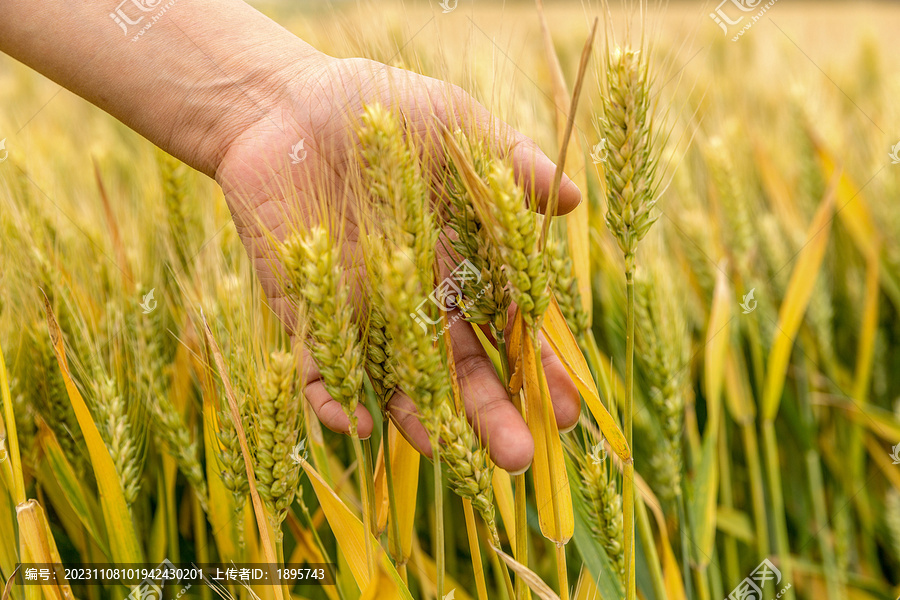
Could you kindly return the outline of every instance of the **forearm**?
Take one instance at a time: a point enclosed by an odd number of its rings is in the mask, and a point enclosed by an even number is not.
[[[211,177],[234,137],[254,122],[266,117],[278,104],[289,81],[300,76],[320,55],[310,46],[240,0],[125,0],[93,0],[63,1],[5,0],[0,11],[0,49],[103,109],[156,144]]]

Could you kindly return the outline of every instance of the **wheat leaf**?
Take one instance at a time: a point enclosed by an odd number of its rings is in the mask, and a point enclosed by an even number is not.
[[[112,560],[122,563],[140,563],[143,559],[141,550],[115,465],[91,415],[89,410],[70,373],[61,331],[47,297],[43,295],[44,305],[53,349],[62,374],[67,392],[85,442],[96,479],[107,532]]]
[[[388,440],[390,445],[392,473],[394,480],[394,489],[400,535],[401,549],[403,557],[408,559],[411,553],[413,534],[414,530],[419,477],[418,479],[421,454],[413,448],[401,434],[392,421],[388,421]],[[377,529],[382,532],[387,528],[389,515],[389,498],[383,452],[380,452],[375,475],[375,486],[377,513]]]
[[[725,269],[720,267],[718,273],[710,315],[705,346],[704,377],[709,415],[707,420],[709,432],[715,432],[720,419],[723,381],[726,370],[725,366],[730,340],[731,307],[733,300]]]
[[[833,212],[834,185],[831,190],[826,194],[809,227],[804,245],[797,260],[779,312],[778,322],[775,329],[775,337],[767,365],[761,413],[764,421],[772,421],[777,414],[787,373],[787,368],[794,342],[813,291],[817,277],[821,267],[828,241]]]
[[[372,535],[366,531],[364,525],[351,511],[308,462],[301,459],[301,465],[308,477],[324,514],[334,534],[338,546],[346,559],[353,576],[360,590],[366,590],[372,581],[367,566],[365,535]],[[390,561],[380,545],[373,543],[377,553],[377,560],[380,567],[389,577],[393,584],[388,594],[378,598],[402,598],[406,600],[413,600]]]
[[[631,460],[631,451],[625,438],[614,419],[603,404],[587,363],[565,319],[554,296],[544,318],[542,332],[578,389],[612,449],[623,462]]]
[[[513,549],[517,548],[516,541],[514,495],[511,478],[508,472],[502,469],[493,469],[492,485],[494,492],[495,503],[500,513],[510,545]]]
[[[19,528],[19,541],[23,554],[27,553],[29,562],[44,564],[61,565],[62,561],[44,512],[39,503],[34,500],[29,500],[18,505],[16,509]],[[42,586],[45,596],[50,600],[72,600],[74,597],[64,574],[57,571],[57,579]]]
[[[91,509],[91,501],[97,502],[93,496],[89,499],[80,480],[65,455],[55,435],[42,419],[38,419],[38,441],[57,484],[64,493],[66,501],[79,521],[105,553],[109,552],[103,537],[100,532]]]
[[[493,549],[497,554],[528,586],[541,600],[560,600],[559,596],[535,573],[526,566],[520,563],[499,548],[493,547]]]
[[[564,456],[557,426],[550,404],[550,393],[544,377],[539,377],[536,351],[530,335],[525,335],[522,341],[526,421],[536,445],[532,469],[534,478],[535,498],[541,531],[546,538],[564,545],[571,537],[574,531],[574,520],[569,485]]]

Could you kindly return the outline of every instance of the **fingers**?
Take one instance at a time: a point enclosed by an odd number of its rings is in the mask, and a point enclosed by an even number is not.
[[[555,176],[557,165],[539,149],[533,140],[514,130],[510,130],[519,138],[513,145],[511,155],[514,170],[519,181],[525,186],[526,190],[533,190],[539,201],[539,212],[543,213],[546,209]],[[570,212],[581,203],[581,192],[571,179],[563,172],[561,180],[556,214],[565,214]]]
[[[540,334],[541,344],[541,359],[545,376],[551,396],[554,412],[558,426],[561,432],[571,431],[577,424],[580,416],[581,402],[577,388],[565,369],[562,363],[542,334]]]
[[[393,396],[389,401],[387,406],[392,420],[400,432],[415,449],[428,458],[432,457],[430,441],[428,434],[421,422],[413,401],[405,394],[401,392],[395,392]]]
[[[408,72],[378,65],[378,80],[382,86],[382,93],[395,103],[400,99],[400,106],[411,131],[425,139],[431,148],[438,150],[434,155],[441,157],[441,141],[440,126],[434,122],[435,118],[449,129],[461,128],[468,134],[476,135],[490,144],[495,152],[510,159],[519,183],[536,196],[539,211],[543,212],[550,198],[556,169],[555,163],[541,151],[533,140],[492,115],[490,111],[459,87],[436,79],[425,77]],[[581,192],[567,176],[562,174],[556,214],[567,214],[581,202]]]
[[[458,379],[468,420],[497,465],[510,472],[521,472],[530,466],[534,453],[534,443],[527,425],[512,402],[471,326],[461,318],[451,325],[449,332]],[[576,427],[580,413],[580,399],[576,388],[559,359],[542,336],[541,359],[559,429],[564,432]],[[349,420],[341,405],[328,394],[318,368],[304,347],[301,359],[301,375],[304,382],[303,392],[320,421],[331,430],[340,433],[349,433]],[[405,393],[397,392],[387,405],[392,419],[409,442],[426,457],[432,457],[429,435],[421,423],[413,401]],[[364,439],[371,435],[373,428],[372,417],[360,403],[355,411],[359,436]]]
[[[324,425],[333,431],[340,433],[349,433],[350,421],[342,406],[330,396],[326,389],[318,367],[304,346],[301,351],[300,368],[301,380],[303,384],[303,393],[319,419]],[[362,403],[358,403],[354,413],[358,420],[357,429],[360,438],[365,439],[371,436],[373,425],[372,418]]]
[[[534,193],[538,200],[538,210],[543,213],[549,200],[557,166],[548,156],[541,151],[533,140],[495,117],[483,106],[468,94],[454,86],[450,110],[451,118],[445,122],[449,126],[462,126],[464,130],[473,129],[485,137],[493,146],[495,151],[510,158],[519,183]],[[565,214],[573,210],[581,201],[581,192],[568,176],[563,173],[560,187],[556,214]],[[451,123],[457,119],[462,123]]]
[[[467,417],[496,465],[511,472],[519,472],[527,469],[533,459],[534,445],[529,429],[516,408],[511,402],[491,363],[470,326],[462,320],[457,320],[450,328],[454,358]],[[430,458],[432,454],[428,433],[419,420],[419,415],[412,400],[406,394],[396,393],[388,404],[392,419],[406,439],[422,454]]]
[[[512,472],[522,471],[530,465],[534,452],[534,443],[527,426],[516,407],[510,400],[504,385],[499,379],[493,366],[471,326],[461,318],[452,324],[448,333],[451,337],[453,354],[462,397],[468,419],[498,466]],[[457,311],[450,318],[457,316]]]
[[[577,425],[580,414],[581,402],[578,390],[562,363],[547,341],[543,333],[539,333],[539,338],[541,345],[541,360],[549,390],[556,420],[561,433],[569,431]],[[517,307],[513,303],[508,309],[508,323],[505,334],[507,341],[511,338]],[[486,338],[495,344],[488,326],[483,326],[482,330]]]

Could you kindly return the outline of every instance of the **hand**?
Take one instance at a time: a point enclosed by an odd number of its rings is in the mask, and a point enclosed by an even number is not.
[[[363,59],[334,59],[320,55],[305,59],[294,80],[286,82],[267,114],[238,133],[224,154],[215,175],[223,189],[239,233],[273,309],[290,326],[289,303],[284,294],[270,239],[282,240],[291,230],[284,216],[298,209],[305,218],[315,205],[316,189],[342,190],[354,152],[353,126],[365,104],[376,102],[401,111],[413,131],[427,141],[438,139],[439,122],[454,128],[453,114],[479,129],[501,155],[510,154],[520,180],[532,182],[541,201],[546,202],[556,166],[529,139],[505,125],[493,122],[487,110],[456,86]],[[527,426],[510,399],[470,325],[458,319],[449,331],[467,414],[498,466],[514,472],[528,468],[535,448]],[[576,389],[551,349],[544,343],[543,362],[558,424],[562,430],[576,425],[581,402]],[[302,370],[306,396],[322,423],[334,431],[348,432],[349,421],[341,406],[328,395],[316,366],[304,349]],[[425,455],[430,455],[430,442],[409,397],[397,392],[389,403],[392,418],[410,442]],[[559,196],[559,213],[569,212],[580,200],[580,191],[565,177]],[[361,403],[357,409],[359,434],[365,438],[371,434],[373,420]],[[305,158],[296,165],[288,160],[292,146],[304,139]],[[348,222],[345,255],[352,255],[357,225]],[[335,194],[329,201],[339,203],[343,200]]]

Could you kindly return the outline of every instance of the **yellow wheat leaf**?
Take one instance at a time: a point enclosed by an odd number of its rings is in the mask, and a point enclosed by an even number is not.
[[[880,255],[880,233],[877,228],[859,187],[845,174],[841,173],[838,180],[836,194],[837,214],[862,254],[867,258]],[[838,167],[836,161],[830,152],[825,148],[823,143],[817,141],[816,150],[822,164],[825,178],[830,181],[837,175]]]
[[[612,449],[621,460],[627,463],[631,458],[631,451],[623,434],[614,419],[603,404],[586,361],[554,297],[545,315],[542,330],[544,335],[578,389]]]
[[[121,563],[141,563],[143,558],[131,517],[114,463],[95,424],[87,406],[72,378],[66,357],[64,343],[60,329],[48,299],[44,295],[44,303],[53,349],[63,377],[68,396],[84,439],[96,479],[107,530],[111,559]]]
[[[593,577],[588,569],[584,566],[582,566],[576,586],[575,592],[572,596],[573,600],[602,600]]]
[[[546,538],[564,545],[574,534],[574,516],[563,450],[545,378],[539,374],[535,348],[531,335],[525,335],[522,341],[526,421],[535,443],[534,461],[532,465],[537,509],[541,531]]]
[[[560,600],[558,595],[535,573],[526,566],[520,563],[510,556],[498,548],[493,548],[497,554],[528,586],[541,600]]]
[[[62,564],[61,559],[44,512],[38,502],[34,500],[28,500],[16,507],[19,530],[19,540],[23,555],[27,553],[30,562],[45,564]],[[48,600],[68,600],[74,597],[66,579],[61,572],[54,581],[41,587]]]
[[[5,484],[8,488],[14,503],[23,503],[26,499],[25,486],[17,435],[14,411],[9,388],[9,379],[2,350],[0,347],[0,397],[3,407],[3,420],[5,424],[0,423],[0,433],[5,444],[3,448],[8,458],[0,464],[2,470]]]
[[[395,587],[393,582],[383,569],[378,568],[374,578],[365,589],[360,597],[360,600],[378,600],[389,597]]]
[[[754,421],[756,414],[756,407],[752,396],[749,391],[747,382],[735,355],[734,349],[730,349],[728,353],[728,359],[726,363],[725,380],[725,396],[727,406],[735,422],[742,425]]]
[[[406,560],[410,557],[415,520],[415,512],[417,498],[420,455],[400,433],[392,421],[389,421],[388,432],[391,455],[391,464],[397,510],[402,555]],[[389,499],[383,453],[380,452],[375,475],[375,487],[377,514],[377,531],[383,531],[388,527],[389,509]]]
[[[775,331],[775,337],[767,365],[761,414],[764,421],[772,421],[777,414],[786,377],[788,364],[795,339],[812,294],[830,236],[830,229],[833,213],[834,185],[831,190],[826,194],[809,227],[804,245],[795,264],[784,300],[779,311],[779,316]]]
[[[721,403],[723,380],[726,370],[725,366],[730,340],[731,305],[734,300],[731,293],[728,277],[724,268],[719,267],[709,321],[705,346],[704,377],[709,415],[709,431],[715,432],[720,421]]]
[[[761,182],[768,198],[768,203],[773,213],[786,228],[797,229],[803,227],[803,220],[795,198],[796,194],[777,168],[769,150],[765,149],[761,143],[757,142],[754,146],[754,153]]]
[[[858,349],[856,371],[854,379],[853,396],[857,401],[866,402],[873,364],[876,336],[878,327],[880,271],[879,266],[879,257],[876,253],[867,258],[865,297]]]
[[[307,461],[301,460],[301,465],[307,475],[319,502],[320,507],[334,534],[337,544],[345,558],[355,580],[360,590],[367,590],[372,581],[368,569],[365,535],[372,535],[366,531],[362,522],[356,517],[318,473]],[[376,561],[380,569],[386,573],[393,585],[377,598],[399,598],[413,600],[400,580],[399,576],[381,546],[373,539],[373,546],[376,551]]]
[[[63,492],[65,501],[71,508],[80,523],[80,527],[84,527],[101,549],[108,553],[105,542],[95,521],[91,503],[95,498],[88,496],[80,480],[65,455],[55,435],[43,419],[37,418],[38,433],[37,439],[55,481]],[[59,510],[58,506],[53,502],[54,507]]]
[[[14,508],[14,504],[10,501],[12,490],[6,488],[6,486],[0,479],[0,540],[14,540],[16,537],[16,524]],[[10,544],[4,543],[0,545],[0,572],[8,576],[13,572],[17,564],[21,562],[25,558],[20,558],[17,553],[15,544]]]

